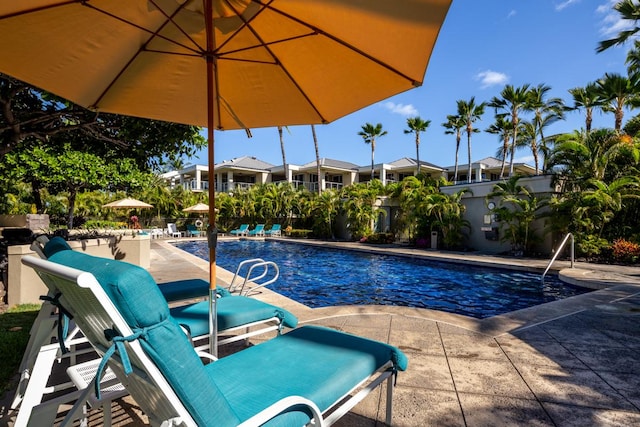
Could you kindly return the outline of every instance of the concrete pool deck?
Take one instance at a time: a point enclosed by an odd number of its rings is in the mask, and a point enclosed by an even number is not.
[[[482,320],[433,310],[387,306],[332,307],[311,309],[267,289],[255,297],[291,310],[303,324],[323,325],[390,343],[402,349],[409,358],[409,370],[399,373],[394,395],[393,426],[494,426],[517,425],[554,426],[623,426],[640,425],[640,268],[576,263],[576,268],[569,270],[567,262],[558,262],[555,267],[566,280],[587,282],[596,287],[609,286],[598,291]],[[168,240],[152,240],[150,272],[159,283],[190,277],[208,278],[208,262],[174,248]],[[394,252],[407,256],[416,256],[529,269],[544,269],[549,260],[514,259],[466,253],[462,254],[427,251],[395,246],[381,248],[352,243],[314,242],[314,244],[338,246],[358,250]],[[339,422],[337,426],[384,426],[385,400],[384,393],[377,389]],[[145,425],[146,420],[130,397],[113,403],[114,425]],[[220,269],[218,275],[221,285],[230,281],[232,273]],[[94,411],[90,421],[91,425],[101,425],[100,411]]]

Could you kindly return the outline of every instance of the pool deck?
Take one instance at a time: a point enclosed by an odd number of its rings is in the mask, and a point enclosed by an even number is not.
[[[256,297],[292,311],[303,324],[323,325],[390,343],[402,349],[409,358],[409,369],[399,374],[394,394],[393,426],[505,426],[509,425],[562,426],[623,426],[640,425],[640,268],[577,263],[572,270],[564,260],[553,267],[566,280],[589,284],[602,290],[482,320],[433,310],[387,306],[356,306],[312,309],[266,289]],[[176,249],[166,240],[152,240],[150,274],[160,283],[190,277],[208,278],[208,262]],[[538,271],[546,267],[548,260],[515,259],[468,253],[448,253],[391,246],[381,248],[354,243],[312,242],[319,245],[328,245],[360,250],[392,252],[408,256],[517,268]],[[385,396],[378,390],[370,395],[339,422],[337,426],[384,426]],[[146,420],[130,397],[114,403],[114,425],[145,425]],[[221,283],[229,283],[232,273],[219,269],[218,276]],[[90,418],[91,425],[100,425],[100,411]]]

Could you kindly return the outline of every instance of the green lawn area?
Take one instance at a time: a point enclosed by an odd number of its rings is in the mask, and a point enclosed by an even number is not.
[[[7,391],[16,385],[11,382],[12,378],[16,373],[29,339],[30,330],[40,308],[39,304],[26,304],[11,308],[4,313],[0,314],[0,359],[3,363],[0,363],[0,397]]]

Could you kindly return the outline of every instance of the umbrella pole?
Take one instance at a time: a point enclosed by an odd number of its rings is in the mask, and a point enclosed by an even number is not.
[[[207,86],[208,144],[209,184],[208,190],[209,198],[209,223],[207,232],[209,251],[209,281],[210,285],[209,292],[209,330],[210,352],[214,357],[218,357],[217,344],[218,337],[217,330],[216,261],[217,230],[216,226],[215,207],[214,135],[214,93],[215,89],[214,74],[214,64],[213,49],[214,43],[213,36],[213,9],[211,0],[205,0],[205,20],[207,44],[206,67]]]

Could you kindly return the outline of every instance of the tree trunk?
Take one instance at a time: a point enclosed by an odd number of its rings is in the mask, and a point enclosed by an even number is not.
[[[73,225],[74,213],[76,197],[76,192],[74,191],[70,191],[68,198],[68,223],[67,225],[69,230],[73,229]]]
[[[459,149],[461,140],[461,136],[459,131],[458,130],[456,137],[456,145],[455,156],[454,177],[454,183],[457,182],[458,178],[458,169]]]
[[[371,180],[375,179],[374,178],[374,161],[375,145],[375,141],[373,138],[371,141],[371,146],[372,150],[371,155]]]
[[[287,164],[286,159],[284,142],[283,137],[283,128],[280,126],[277,127],[278,130],[282,155],[284,172],[285,176],[285,181],[289,183],[289,177]]]
[[[472,170],[471,149],[471,130],[468,130],[467,132],[468,158],[468,183],[472,183]]]
[[[321,184],[320,176],[321,172],[320,161],[319,151],[317,137],[315,130],[315,127],[312,123],[311,127],[314,144],[316,160],[316,168],[318,179],[318,186],[317,191],[319,196],[320,195],[322,191],[320,184]]]
[[[420,162],[419,151],[420,139],[419,132],[416,132],[416,157],[418,165],[417,168],[417,174],[420,175],[421,171],[421,166]]]

